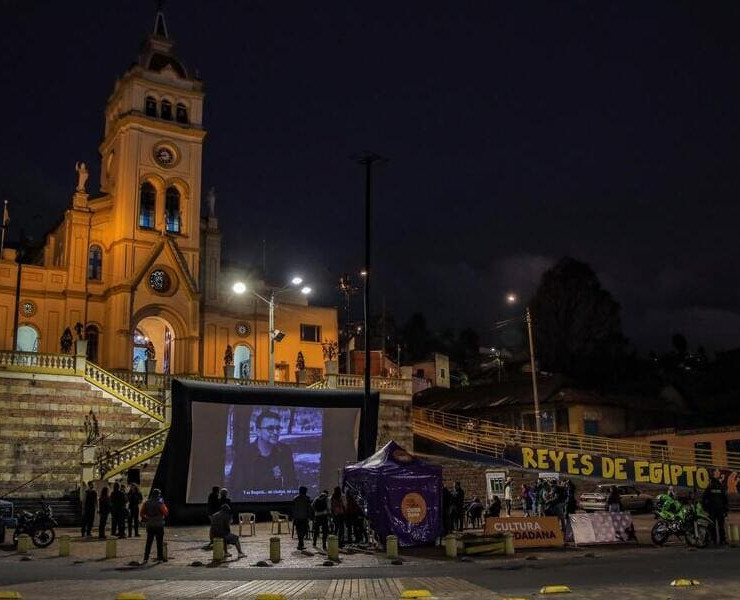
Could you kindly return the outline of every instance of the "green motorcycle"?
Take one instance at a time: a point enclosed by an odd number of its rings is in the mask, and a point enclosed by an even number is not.
[[[687,544],[699,548],[705,548],[711,539],[711,530],[714,526],[714,522],[706,512],[700,502],[681,503],[667,494],[662,494],[657,498],[655,515],[657,520],[651,532],[651,538],[654,544],[662,546],[667,542],[671,535],[684,539]]]

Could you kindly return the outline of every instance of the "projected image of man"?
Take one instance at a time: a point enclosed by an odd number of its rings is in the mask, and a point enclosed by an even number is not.
[[[234,474],[235,489],[247,497],[258,495],[295,495],[297,491],[297,483],[292,452],[289,446],[280,442],[281,422],[280,415],[270,410],[257,415],[255,422],[256,438],[234,464]]]

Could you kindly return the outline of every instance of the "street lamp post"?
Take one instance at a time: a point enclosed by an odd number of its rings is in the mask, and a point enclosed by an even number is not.
[[[233,291],[238,294],[242,294],[249,291],[257,298],[264,302],[268,305],[268,326],[269,344],[268,377],[269,385],[274,387],[275,379],[275,342],[280,340],[283,336],[279,331],[275,329],[275,309],[276,305],[275,298],[277,294],[291,289],[291,286],[299,286],[304,281],[299,277],[294,277],[291,281],[291,285],[286,286],[278,290],[272,289],[269,298],[265,297],[253,290],[248,290],[246,284],[240,281],[235,282],[232,287]],[[302,294],[307,295],[311,293],[311,288],[307,286],[303,286],[300,290]]]
[[[538,387],[536,372],[536,365],[532,323],[533,325],[533,320],[529,307],[525,307],[525,319],[527,326],[531,373],[535,420],[535,426],[538,436],[541,432],[541,428]],[[510,293],[506,295],[508,304],[515,304],[518,300],[517,295]]]
[[[372,222],[371,217],[372,213],[371,209],[372,197],[373,169],[374,164],[388,162],[386,158],[371,152],[366,152],[354,157],[358,163],[365,166],[365,248],[363,304],[364,308],[364,359],[364,395],[363,416],[366,414],[370,396],[371,386],[370,369],[371,365],[369,344],[370,344],[367,318],[370,308],[370,275]]]
[[[536,375],[535,354],[532,327],[532,317],[529,307],[526,307],[525,314],[525,319],[527,324],[530,356],[530,361],[532,381],[536,431],[539,435],[541,432],[541,427],[539,403],[538,392],[538,387]]]

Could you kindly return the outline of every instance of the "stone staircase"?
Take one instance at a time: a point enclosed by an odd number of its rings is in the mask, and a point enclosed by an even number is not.
[[[115,399],[81,377],[55,375],[27,374],[23,377],[6,374],[0,378],[0,497],[10,493],[10,500],[21,498],[62,498],[74,493],[79,488],[81,476],[81,448],[87,439],[83,424],[91,409],[97,419],[100,433],[103,439],[102,446],[113,451],[160,429],[162,423]],[[142,483],[150,483],[158,459],[154,458],[147,461],[147,466],[142,472]]]

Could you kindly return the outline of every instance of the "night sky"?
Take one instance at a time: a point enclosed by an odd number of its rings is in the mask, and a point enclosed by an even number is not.
[[[692,347],[703,343],[710,351],[740,346],[740,246],[737,232],[740,221],[740,2],[505,2],[447,0],[354,2],[334,1],[171,1],[165,4],[167,23],[179,56],[206,84],[203,192],[215,185],[226,258],[260,265],[265,237],[270,278],[277,282],[298,270],[315,285],[320,302],[339,304],[335,289],[339,273],[359,270],[362,263],[364,176],[350,156],[371,149],[391,159],[376,175],[374,303],[385,296],[388,310],[402,320],[415,310],[423,310],[432,328],[473,326],[488,344],[494,340],[493,322],[513,314],[503,303],[506,290],[531,294],[543,270],[564,254],[589,262],[622,306],[625,334],[642,350],[667,348],[672,332],[683,331]],[[44,2],[0,0],[0,105],[3,124],[0,148],[0,197],[10,200],[10,240],[16,239],[21,227],[39,239],[70,202],[75,180],[74,161],[85,160],[92,171],[88,191],[97,190],[104,106],[116,78],[130,65],[154,22],[153,2]]]

